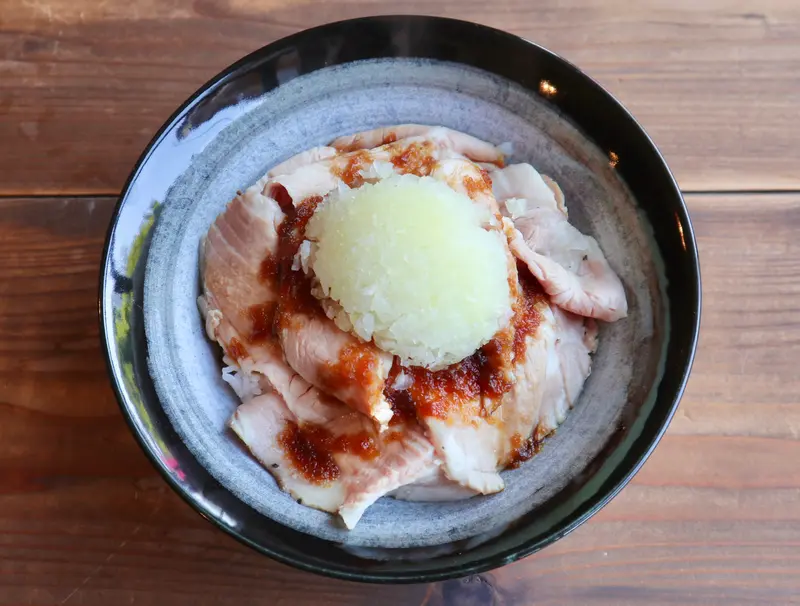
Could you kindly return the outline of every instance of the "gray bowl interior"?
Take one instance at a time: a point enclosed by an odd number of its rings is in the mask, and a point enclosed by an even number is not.
[[[155,228],[146,268],[144,312],[150,370],[161,403],[180,437],[203,466],[226,488],[259,512],[287,526],[341,544],[353,552],[381,558],[373,548],[416,548],[490,537],[527,512],[544,503],[587,468],[625,418],[644,405],[657,378],[665,344],[664,276],[646,221],[607,156],[536,95],[491,74],[455,64],[407,59],[364,61],[328,68],[292,80],[258,99],[248,113],[234,121],[197,156],[170,189]],[[220,379],[220,351],[207,340],[195,302],[199,292],[198,245],[201,237],[237,190],[247,188],[275,164],[299,152],[342,135],[382,126],[409,122],[444,125],[498,144],[513,143],[512,161],[527,161],[559,183],[565,193],[572,223],[595,237],[625,285],[630,310],[628,319],[601,326],[601,338],[592,373],[576,406],[560,429],[545,442],[542,452],[519,468],[503,472],[507,488],[500,494],[451,503],[408,503],[384,497],[368,510],[356,529],[347,532],[331,515],[298,505],[246,451],[225,425],[239,400]]]

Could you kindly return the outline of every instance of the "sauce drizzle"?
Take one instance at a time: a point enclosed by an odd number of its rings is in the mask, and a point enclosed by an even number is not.
[[[509,368],[521,361],[527,349],[526,338],[534,333],[543,319],[538,305],[547,301],[544,291],[525,266],[519,265],[518,270],[521,289],[512,323],[514,330],[504,330],[473,354],[460,362],[435,372],[422,367],[402,367],[396,359],[386,383],[384,395],[391,404],[396,417],[390,424],[407,422],[418,417],[446,418],[453,412],[478,399],[488,399],[496,402],[516,384]],[[395,390],[391,387],[401,371],[410,376],[413,382],[407,390]],[[486,416],[493,411],[480,410]]]
[[[226,350],[227,355],[234,361],[238,362],[249,355],[247,350],[238,338],[232,337],[228,343]]]
[[[269,341],[273,336],[273,324],[276,306],[274,301],[267,302],[253,305],[248,308],[246,313],[252,324],[251,332],[247,340],[251,343],[263,343]]]
[[[417,422],[417,416],[416,407],[409,390],[395,390],[393,386],[399,374],[406,371],[401,365],[398,357],[395,357],[391,368],[385,383],[384,396],[389,403],[393,412],[393,416],[388,425],[392,426],[413,424]]]
[[[523,439],[519,433],[512,435],[511,442],[512,453],[507,468],[514,469],[518,468],[521,464],[528,460],[540,452],[541,448],[540,442],[536,440],[536,429],[534,429],[533,433],[528,439]]]
[[[345,166],[340,170],[335,164],[331,171],[344,182],[349,188],[357,188],[364,184],[364,179],[360,172],[371,162],[369,152],[359,150],[355,152],[349,157]]]
[[[463,184],[469,197],[474,200],[478,194],[491,194],[492,190],[492,182],[488,172],[484,169],[480,169],[480,178],[477,178],[469,176],[464,177]]]
[[[292,313],[301,313],[310,315],[323,314],[320,303],[311,293],[311,284],[309,278],[300,270],[292,271],[293,259],[303,241],[307,224],[317,207],[324,199],[320,196],[310,196],[298,205],[287,210],[287,215],[278,228],[279,242],[277,260],[280,283],[280,292],[277,310],[274,316],[275,329],[288,328]]]
[[[268,253],[261,262],[259,267],[258,278],[259,282],[263,284],[268,284],[278,278],[279,270],[279,262],[270,254]]]
[[[358,342],[349,344],[342,348],[335,363],[329,362],[323,367],[320,378],[323,384],[324,391],[335,393],[346,389],[353,384],[363,387],[368,387],[376,375],[379,361],[372,345]]]
[[[375,441],[371,434],[364,430],[358,432],[335,435],[324,426],[313,424],[305,424],[300,426],[293,422],[287,422],[285,428],[278,437],[278,442],[294,468],[303,475],[307,481],[317,484],[325,484],[333,482],[340,477],[341,471],[335,459],[335,454],[347,454],[359,457],[363,460],[373,460],[380,454]]]
[[[430,175],[438,164],[433,155],[433,144],[429,142],[414,142],[403,149],[397,150],[391,159],[392,163],[401,174],[412,174],[421,177]]]
[[[278,443],[281,447],[295,469],[302,474],[305,479],[316,484],[328,484],[338,479],[341,472],[331,453],[327,449],[321,448],[313,433],[301,428],[293,422],[287,422],[285,427],[278,437]]]
[[[517,266],[519,281],[522,290],[519,305],[513,320],[515,327],[513,348],[515,361],[519,361],[524,357],[526,349],[526,338],[535,333],[542,320],[542,315],[538,308],[541,304],[547,304],[547,296],[539,283],[530,272],[526,266],[518,262]]]

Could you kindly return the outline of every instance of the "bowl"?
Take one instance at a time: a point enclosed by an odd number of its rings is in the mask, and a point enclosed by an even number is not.
[[[100,326],[110,377],[123,414],[139,444],[171,487],[204,517],[244,543],[273,558],[302,569],[344,579],[377,582],[429,582],[485,571],[527,556],[569,533],[605,505],[630,480],[658,443],[678,405],[695,353],[700,317],[700,269],[692,227],[678,187],[659,152],[640,125],[611,95],[572,65],[547,50],[507,33],[468,22],[434,17],[394,16],[349,20],[313,28],[272,43],[232,65],[200,89],[173,114],[144,151],[125,186],[109,227],[100,276]],[[517,469],[504,472],[507,488],[501,494],[454,503],[406,503],[385,497],[373,505],[353,532],[334,525],[330,516],[295,504],[224,428],[236,401],[219,378],[219,352],[205,338],[197,307],[199,238],[237,190],[248,187],[278,161],[344,134],[405,122],[445,125],[515,149],[511,160],[527,161],[559,181],[570,206],[570,221],[597,239],[625,287],[630,309],[628,319],[603,327],[592,373],[574,410],[538,455]]]

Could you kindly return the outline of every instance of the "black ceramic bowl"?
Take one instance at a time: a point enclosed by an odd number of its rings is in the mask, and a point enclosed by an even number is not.
[[[461,21],[427,17],[400,16],[358,19],[314,28],[273,43],[234,64],[199,90],[169,119],[143,153],[126,184],[109,229],[100,279],[100,323],[111,379],[123,413],[142,448],[173,489],[206,518],[241,541],[277,560],[303,569],[345,579],[379,582],[435,581],[484,571],[522,558],[566,535],[607,503],[635,474],[665,431],[682,395],[694,354],[699,327],[700,284],[698,260],[692,228],[679,189],[651,139],[618,102],[577,68],[542,48],[504,32]],[[614,343],[631,334],[636,346],[600,349],[586,392],[555,440],[567,443],[581,432],[581,411],[616,405],[619,409],[590,458],[571,465],[559,484],[541,492],[534,508],[501,527],[476,542],[462,536],[448,546],[395,551],[400,557],[377,559],[275,522],[192,445],[181,411],[167,405],[164,374],[150,372],[171,341],[153,343],[160,331],[160,308],[170,304],[171,295],[145,295],[155,279],[196,282],[196,266],[173,276],[181,246],[168,244],[184,222],[209,222],[236,189],[246,187],[268,168],[266,159],[243,154],[254,141],[267,156],[284,157],[333,137],[383,124],[417,121],[455,126],[487,139],[504,131],[528,160],[556,175],[571,202],[571,219],[597,238],[624,280],[632,312],[626,329],[610,329],[605,340]],[[525,466],[545,465],[547,451],[560,452],[556,441]],[[280,135],[257,133],[269,121],[281,121]],[[603,403],[604,385],[619,393],[615,402]],[[188,294],[187,315],[199,326]],[[184,255],[197,255],[192,238]],[[627,376],[616,386],[614,371]],[[319,98],[302,99],[316,89]],[[219,172],[234,176],[220,182]],[[616,228],[625,236],[615,243]]]

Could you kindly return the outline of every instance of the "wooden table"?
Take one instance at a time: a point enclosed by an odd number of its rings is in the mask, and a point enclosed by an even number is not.
[[[800,359],[800,8],[795,0],[672,0],[668,1],[508,0],[492,4],[476,0],[410,0],[403,4],[327,0],[0,0],[0,604],[306,605],[459,606],[558,604],[800,604],[800,373],[791,370]],[[144,144],[181,101],[228,63],[274,39],[309,26],[341,18],[398,11],[456,16],[503,28],[539,42],[580,65],[632,110],[662,149],[686,193],[700,244],[705,301],[700,349],[687,393],[666,438],[638,476],[607,508],[568,538],[521,562],[488,574],[429,586],[367,586],[319,578],[279,565],[246,549],[205,522],[164,485],[129,435],[109,387],[98,341],[96,289],[102,242],[116,195]]]

